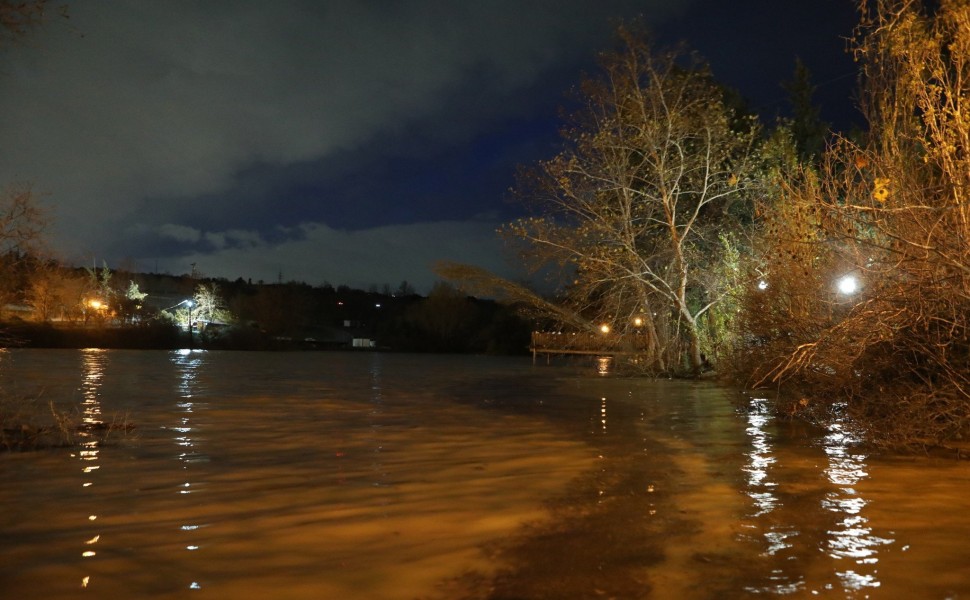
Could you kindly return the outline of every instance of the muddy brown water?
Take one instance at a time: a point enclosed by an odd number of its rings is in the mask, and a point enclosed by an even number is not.
[[[763,401],[708,383],[641,380],[614,376],[608,362],[532,366],[530,359],[337,353],[276,354],[187,351],[164,352],[15,350],[0,352],[0,384],[6,397],[32,398],[40,413],[50,403],[91,423],[124,414],[136,427],[132,435],[100,445],[82,437],[74,447],[0,454],[0,598],[101,598],[484,599],[829,597],[834,598],[969,598],[970,583],[970,464],[940,458],[873,455],[860,446],[847,425],[816,431],[772,417]]]

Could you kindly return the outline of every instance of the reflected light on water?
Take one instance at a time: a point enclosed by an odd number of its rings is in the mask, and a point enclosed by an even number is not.
[[[607,376],[610,372],[613,358],[609,356],[603,356],[596,359],[597,373],[602,376]]]
[[[539,592],[575,574],[572,552],[588,542],[618,547],[619,553],[602,559],[593,545],[576,580],[592,589],[629,576],[629,592],[606,589],[602,597],[717,598],[765,597],[882,598],[961,598],[969,594],[965,534],[970,528],[967,494],[970,470],[966,463],[866,455],[847,424],[818,429],[790,422],[772,411],[773,400],[745,398],[746,411],[735,411],[735,394],[710,385],[597,376],[587,357],[580,380],[575,369],[538,373],[526,363],[483,364],[476,359],[361,353],[24,352],[0,356],[0,385],[40,380],[79,420],[130,408],[136,416],[140,434],[115,445],[77,444],[73,450],[0,455],[3,544],[0,548],[0,598],[73,598],[90,591],[100,598],[178,598],[198,589],[219,598],[361,599],[470,598],[514,568]],[[621,547],[631,523],[650,538],[643,547]],[[488,404],[498,395],[509,395],[501,407]],[[537,542],[520,553],[523,537]],[[537,398],[548,402],[538,415]]]
[[[772,490],[777,485],[768,479],[768,468],[776,462],[769,440],[768,434],[765,428],[772,418],[769,413],[766,405],[767,399],[752,399],[747,417],[748,425],[746,432],[750,439],[752,450],[747,453],[748,462],[744,469],[748,476],[748,494],[754,501],[757,511],[754,516],[760,516],[769,512],[777,506],[777,499]]]
[[[92,428],[102,423],[102,411],[100,399],[100,390],[103,381],[108,354],[106,351],[94,348],[81,350],[82,365],[81,396],[81,421],[84,426]],[[92,431],[83,429],[77,433],[81,441],[77,456],[82,462],[81,472],[84,476],[81,488],[90,489],[94,484],[93,476],[100,470],[100,465],[96,464],[99,458],[99,443]],[[84,545],[90,547],[98,543],[102,534],[93,531],[93,535],[84,541]],[[81,552],[82,558],[91,558],[96,556],[96,551],[89,548]],[[88,587],[92,576],[87,575],[82,578],[81,587]],[[90,523],[96,520],[97,515],[89,515],[87,521]]]
[[[777,461],[767,429],[773,419],[769,401],[765,398],[752,398],[748,407],[746,432],[751,444],[751,449],[747,454],[747,462],[743,469],[747,475],[746,493],[753,500],[754,512],[751,516],[756,519],[765,517],[780,507],[780,502],[775,492],[778,484],[770,478],[770,470]],[[772,525],[762,534],[767,544],[766,554],[770,556],[793,547],[792,539],[798,536],[798,530],[785,523]],[[789,582],[783,574],[776,572],[771,578],[775,584],[774,589],[780,593],[791,593],[787,589],[795,589],[801,584]]]
[[[375,456],[372,466],[374,480],[371,484],[376,487],[387,485],[387,474],[383,464],[381,454],[384,450],[382,431],[382,423],[384,412],[384,399],[382,390],[383,364],[383,358],[381,354],[375,352],[371,357],[370,371],[371,381],[371,409],[369,413],[369,423],[373,438],[373,451]]]
[[[195,400],[198,395],[198,377],[206,355],[205,350],[193,349],[182,349],[172,353],[172,361],[176,367],[179,379],[177,388],[178,398],[176,406],[181,413],[178,417],[178,424],[169,428],[174,434],[174,440],[179,449],[178,458],[187,479],[179,486],[178,493],[181,497],[193,494],[193,482],[189,480],[190,474],[190,466],[194,463],[208,462],[208,456],[198,451],[193,424],[197,411],[206,408],[206,405]],[[204,526],[197,524],[181,524],[179,531],[193,532]],[[201,547],[195,543],[189,543],[184,546],[186,551],[193,552]],[[187,586],[191,589],[202,589],[198,582],[193,581]]]
[[[601,397],[600,420],[602,433],[606,434],[607,428],[607,400],[605,397]]]
[[[176,444],[184,449],[179,453],[179,459],[184,463],[206,461],[207,457],[194,451],[195,444],[191,434],[193,430],[191,420],[195,411],[198,407],[194,399],[196,392],[198,371],[204,356],[204,350],[181,349],[173,353],[173,361],[178,368],[179,378],[178,392],[179,398],[175,406],[183,413],[179,418],[179,424],[169,429],[179,435],[175,436]]]
[[[854,488],[858,483],[868,477],[866,462],[867,456],[857,449],[860,439],[845,428],[842,423],[836,422],[830,425],[824,440],[824,451],[828,459],[828,465],[825,471],[828,480],[838,488],[826,494],[822,502],[823,508],[842,517],[834,528],[827,531],[827,553],[834,559],[849,559],[871,571],[871,573],[860,573],[851,568],[836,572],[845,589],[856,590],[880,586],[875,567],[878,561],[878,547],[892,544],[894,540],[875,536],[863,512],[868,503]]]
[[[820,517],[829,524],[824,527],[824,535],[817,550],[804,547],[804,542],[799,542],[801,531],[797,517],[789,517],[785,511],[793,506],[784,506],[779,495],[779,484],[771,472],[781,464],[788,464],[787,453],[779,464],[779,448],[775,448],[769,428],[774,418],[769,400],[762,398],[753,398],[748,405],[746,433],[751,444],[743,470],[746,474],[746,493],[753,502],[753,528],[761,532],[766,543],[765,555],[796,560],[803,552],[820,550],[836,561],[827,573],[808,574],[793,571],[786,565],[772,570],[768,588],[748,588],[749,591],[789,594],[807,591],[816,594],[825,589],[841,589],[847,592],[880,587],[876,566],[878,548],[894,542],[875,535],[864,513],[868,502],[857,490],[858,484],[868,477],[866,455],[859,450],[860,439],[839,422],[830,425],[821,443],[825,458],[823,473],[827,482],[833,486],[822,494]],[[827,579],[834,576],[839,584],[827,583],[812,590],[809,582],[817,576]],[[834,513],[835,520],[823,517]],[[842,561],[851,561],[851,566]]]

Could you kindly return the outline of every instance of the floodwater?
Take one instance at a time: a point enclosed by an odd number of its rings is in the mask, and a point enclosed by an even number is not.
[[[126,416],[135,432],[100,445],[82,437],[77,447],[0,454],[0,598],[79,598],[480,599],[831,597],[835,598],[970,598],[970,463],[939,458],[875,456],[862,449],[846,426],[814,431],[773,417],[763,401],[706,383],[628,379],[612,375],[609,362],[533,366],[529,359],[337,353],[274,353],[16,350],[0,352],[0,385],[6,395],[34,398],[91,422]]]

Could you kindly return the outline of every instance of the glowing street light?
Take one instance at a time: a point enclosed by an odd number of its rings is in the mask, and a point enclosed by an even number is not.
[[[192,326],[192,311],[195,304],[192,299],[187,299],[179,303],[188,306],[187,327],[189,342],[189,348],[191,348],[193,343]]]
[[[636,317],[633,319],[633,323],[635,327],[641,327],[643,324],[643,319],[640,317]]]
[[[605,324],[601,325],[600,330],[603,334],[607,334],[609,333],[611,329],[609,325],[608,324]]]
[[[845,295],[851,295],[857,292],[859,288],[858,280],[853,275],[845,275],[837,281],[837,288],[839,292]]]

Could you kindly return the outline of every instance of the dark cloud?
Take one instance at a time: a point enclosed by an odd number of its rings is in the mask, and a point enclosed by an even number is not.
[[[207,232],[170,229],[163,233],[195,238],[193,243],[205,243],[209,248],[177,258],[159,260],[158,269],[176,274],[186,272],[188,264],[197,263],[205,275],[232,273],[256,281],[297,280],[313,284],[342,283],[363,289],[386,283],[395,286],[404,279],[426,294],[435,280],[433,265],[444,257],[455,261],[477,264],[513,279],[520,279],[522,274],[503,260],[504,253],[492,223],[471,221],[433,222],[378,227],[351,231],[334,229],[320,223],[306,223],[291,231],[280,232],[282,238],[269,243],[256,233],[248,231]]]

